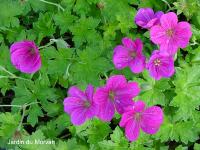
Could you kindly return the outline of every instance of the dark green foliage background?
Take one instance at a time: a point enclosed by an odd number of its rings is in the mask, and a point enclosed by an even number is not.
[[[14,107],[0,107],[0,147],[21,150],[120,150],[164,150],[171,149],[182,150],[191,149],[200,150],[200,110],[199,112],[200,101],[200,1],[196,0],[179,0],[175,1],[171,0],[54,0],[48,1],[58,5],[54,5],[46,3],[42,0],[0,0],[0,105],[23,105],[26,103],[39,103],[27,106],[20,132],[16,132],[22,116],[22,109]],[[118,126],[120,115],[116,114],[112,122],[104,123],[97,119],[90,120],[81,126],[73,126],[70,122],[70,117],[63,112],[63,100],[67,95],[67,89],[72,85],[76,85],[84,90],[88,83],[95,85],[95,87],[103,85],[108,77],[114,74],[124,74],[128,80],[137,81],[140,85],[142,91],[136,99],[143,99],[149,106],[158,105],[162,106],[165,114],[163,123],[158,133],[154,135],[148,135],[141,132],[139,139],[131,143],[125,138],[123,129]],[[138,27],[132,22],[137,10],[142,7],[151,7],[156,11],[161,10],[165,12],[169,11],[173,11],[177,13],[180,21],[189,21],[192,26],[193,35],[187,48],[179,50],[175,60],[176,73],[172,78],[156,81],[151,78],[146,71],[138,75],[134,74],[127,68],[120,71],[115,70],[112,61],[113,48],[117,45],[121,43],[121,39],[126,36],[134,39],[138,37],[141,38],[144,44],[144,53],[148,58],[152,51],[158,48],[150,42],[149,36],[149,32]],[[21,73],[12,66],[10,60],[9,48],[12,43],[16,41],[20,41],[25,39],[34,40],[38,46],[41,46],[40,53],[42,57],[42,67],[39,72],[31,75]],[[29,140],[37,139],[46,140],[51,139],[56,141],[56,145],[7,145],[8,139],[16,139]]]

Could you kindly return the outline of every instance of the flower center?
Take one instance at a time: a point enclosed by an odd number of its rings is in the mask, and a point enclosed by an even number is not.
[[[32,53],[30,54],[35,54],[36,53],[34,48],[30,48],[29,51]]]
[[[131,52],[130,56],[133,58],[137,57],[136,56],[136,52]]]
[[[113,91],[110,91],[109,94],[109,99],[112,101],[114,101],[115,95]]]
[[[161,63],[160,59],[155,59],[154,62],[155,67],[156,66],[160,66],[161,64]]]
[[[166,32],[167,36],[172,37],[174,33],[173,29],[168,29]]]
[[[91,106],[89,105],[91,105],[89,101],[88,100],[84,102],[84,107],[87,108]]]
[[[140,113],[136,113],[134,116],[136,120],[136,121],[140,121],[141,117],[141,114]]]

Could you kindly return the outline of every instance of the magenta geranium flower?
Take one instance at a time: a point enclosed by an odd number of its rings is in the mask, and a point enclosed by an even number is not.
[[[71,122],[75,125],[79,125],[83,124],[86,120],[93,118],[96,114],[98,110],[98,107],[94,104],[93,99],[93,97],[94,89],[92,85],[88,85],[88,86],[85,92],[82,91],[75,86],[72,86],[68,91],[68,93],[69,97],[65,98],[64,101],[64,111],[69,114],[71,115]]]
[[[156,50],[152,53],[152,54],[148,63],[147,64],[147,69],[152,77],[156,79],[157,80],[161,79],[162,77],[166,78],[171,77],[174,73],[175,72],[174,65],[174,61],[172,56],[167,56],[162,54],[160,51]]]
[[[187,22],[179,22],[178,24],[178,19],[176,14],[172,12],[169,12],[169,13],[162,15],[160,21],[161,24],[159,25],[153,26],[150,31],[150,35],[151,39],[155,44],[159,44],[160,46],[160,50],[166,55],[173,55],[177,52],[178,48],[184,48],[187,46],[192,35],[190,24]]]
[[[145,67],[145,57],[142,53],[143,45],[142,41],[139,39],[135,39],[137,40],[133,41],[129,38],[123,38],[122,41],[123,45],[119,45],[114,48],[113,61],[114,64],[117,69],[122,69],[126,67],[130,67],[131,71],[134,73],[139,73],[143,71]]]
[[[131,82],[127,83],[126,78],[122,75],[113,75],[115,76],[111,76],[107,81],[106,85],[103,87],[97,88],[96,92],[94,96],[94,100],[97,105],[99,105],[99,112],[97,116],[104,121],[110,121],[113,117],[116,109],[119,114],[120,112],[120,114],[124,112],[124,108],[131,104],[133,104],[133,100],[132,99],[138,95],[140,90],[138,84],[135,82]]]
[[[120,126],[125,128],[125,132],[126,136],[130,141],[136,141],[139,135],[140,129],[141,127],[142,131],[148,134],[155,134],[159,129],[163,121],[163,112],[161,108],[157,106],[153,106],[148,108],[145,108],[145,104],[144,102],[139,100],[140,101],[135,102],[134,105],[130,106],[126,109],[126,112],[122,114],[122,116],[121,120],[119,124]]]
[[[16,69],[20,70],[21,72],[28,73],[34,73],[38,71],[40,69],[41,65],[41,60],[38,48],[34,42],[32,41],[22,41],[20,42],[15,42],[15,43],[11,45],[10,50],[11,56],[11,60],[12,64],[16,67]]]
[[[161,11],[159,11],[154,14],[154,11],[150,8],[140,8],[137,13],[135,17],[135,23],[139,26],[143,28],[149,29],[150,28],[154,25],[156,25],[160,23],[160,18],[164,13]]]

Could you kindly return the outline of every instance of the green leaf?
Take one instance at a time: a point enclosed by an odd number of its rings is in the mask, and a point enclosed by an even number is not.
[[[29,114],[27,119],[28,123],[29,123],[34,127],[38,122],[38,117],[40,117],[38,116],[43,117],[43,113],[40,107],[36,104],[35,105],[31,105],[30,109],[29,110]]]
[[[157,139],[159,139],[163,142],[170,140],[175,140],[177,142],[181,141],[182,142],[186,144],[189,142],[193,142],[197,140],[198,138],[198,132],[197,125],[196,123],[192,121],[180,122],[175,123],[171,123],[168,117],[166,116],[165,115],[165,120],[163,124],[162,124],[160,129],[158,133],[155,135]],[[169,134],[164,134],[164,133],[168,133]]]
[[[55,32],[55,27],[53,23],[53,14],[51,13],[46,13],[44,14],[40,13],[38,20],[36,23],[33,23],[33,28],[35,32],[39,33],[38,38],[38,42],[39,44],[42,39],[43,38],[47,36],[52,36]]]
[[[162,79],[157,81],[150,77],[147,71],[145,71],[144,70],[143,75],[145,79],[146,80],[137,79],[135,80],[139,82],[141,88],[141,92],[138,98],[143,100],[150,106],[159,104],[164,106],[165,104],[166,106],[166,97],[164,93],[164,92],[170,88],[169,81],[168,79]]]
[[[175,7],[178,11],[178,15],[182,13],[188,18],[186,19],[190,19],[198,9],[197,1],[195,0],[177,0],[177,2],[174,2]]]
[[[17,16],[22,14],[23,10],[21,7],[19,2],[18,1],[8,0],[1,0],[1,4],[0,17],[1,23],[0,21],[0,26],[9,27],[18,27],[19,25],[19,21],[17,17]]]
[[[72,57],[72,51],[74,49],[60,49],[59,47],[58,51],[54,48],[53,47],[49,47],[49,48],[43,50],[42,52],[42,56],[44,59],[44,65],[42,69],[43,72],[47,72],[49,74],[57,74],[59,76],[64,76],[66,70],[68,65],[69,65],[69,62]]]
[[[99,42],[98,40],[102,38],[100,36],[95,29],[98,25],[100,21],[99,19],[95,19],[91,17],[87,18],[83,17],[81,17],[76,23],[75,25],[71,27],[70,31],[72,32],[73,36],[73,40],[75,43],[75,45],[78,49],[83,43],[87,43],[93,45],[97,44]]]
[[[15,131],[16,131],[20,121],[20,115],[18,114],[12,114],[8,112],[4,113],[0,113],[0,145],[3,146],[1,145],[6,145],[8,141],[8,139],[11,139],[14,135]]]
[[[111,67],[110,63],[106,58],[102,57],[101,56],[101,52],[90,48],[86,49],[86,50],[79,52],[79,58],[75,64],[72,67],[73,73],[74,71],[73,77],[73,81],[74,81],[79,84],[80,83],[90,83],[94,85],[98,85],[100,80],[100,76],[101,72],[102,74],[106,72],[111,69]]]
[[[110,132],[111,130],[109,125],[103,122],[96,120],[91,127],[87,129],[88,138],[88,142],[92,144],[98,143],[99,142],[106,138]]]
[[[73,26],[73,22],[75,21],[76,17],[72,15],[70,14],[72,13],[66,12],[61,12],[54,15],[54,20],[56,25],[59,26],[60,30],[61,35],[62,34],[66,32]]]
[[[200,144],[196,143],[195,142],[194,149],[195,150],[199,150],[200,148]]]
[[[178,107],[177,114],[176,112],[176,117],[177,119],[186,120],[193,116],[193,113],[195,113],[195,109],[200,105],[200,100],[199,102],[200,96],[200,95],[198,91],[200,90],[200,83],[199,81],[200,77],[199,70],[199,66],[193,66],[191,67],[187,66],[186,65],[184,69],[178,68],[177,67],[176,73],[176,77],[174,83],[174,84],[176,87],[175,91],[177,95],[174,97],[170,104],[171,106]],[[188,101],[189,99],[189,103]]]

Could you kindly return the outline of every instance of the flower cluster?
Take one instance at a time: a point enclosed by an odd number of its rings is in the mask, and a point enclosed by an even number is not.
[[[150,37],[152,42],[160,46],[160,50],[154,50],[148,62],[147,63],[145,57],[142,53],[143,45],[141,40],[137,39],[133,41],[127,37],[122,39],[122,45],[119,45],[114,48],[113,58],[113,62],[117,70],[118,69],[122,69],[126,67],[130,67],[131,71],[134,73],[140,73],[146,68],[154,79],[158,80],[162,78],[167,78],[173,75],[175,71],[174,66],[174,62],[173,58],[179,48],[185,48],[188,44],[192,34],[190,24],[186,22],[178,22],[177,16],[175,13],[171,12],[165,14],[161,11],[154,13],[151,8],[141,8],[137,13],[135,19],[135,23],[139,26],[150,30]]]
[[[84,92],[75,86],[72,86],[68,91],[68,97],[64,99],[64,111],[71,116],[71,122],[75,125],[81,125],[87,120],[97,117],[103,121],[111,121],[115,113],[116,112],[122,115],[119,125],[125,128],[126,137],[131,141],[137,140],[141,128],[146,134],[155,134],[159,129],[163,121],[163,112],[161,108],[157,106],[146,107],[145,103],[143,101],[139,100],[135,102],[133,100],[140,92],[140,88],[136,82],[127,82],[126,78],[122,75],[114,75],[109,78],[103,87],[99,87],[95,90],[92,85],[88,85],[87,89]],[[150,38],[153,43],[159,45],[159,50],[154,50],[148,61],[146,63],[146,58],[142,51],[143,49],[143,42],[138,38],[134,40],[126,37],[122,39],[122,45],[119,45],[114,48],[113,58],[113,62],[117,70],[118,69],[122,69],[129,66],[133,73],[141,73],[146,68],[154,79],[158,80],[164,77],[165,78],[171,77],[175,73],[174,64],[174,56],[179,48],[184,48],[187,46],[192,35],[190,24],[186,22],[178,22],[177,14],[170,12],[165,14],[160,11],[155,13],[151,8],[142,8],[137,12],[134,22],[141,27],[150,30]],[[41,68],[41,60],[38,47],[36,45],[33,41],[20,41],[22,42],[17,42],[11,45],[10,51],[11,55],[11,61],[15,68],[25,73],[35,73]]]
[[[133,98],[139,94],[140,90],[139,85],[135,82],[127,82],[126,78],[122,75],[113,75],[107,80],[106,85],[102,87],[98,87],[94,93],[94,87],[89,84],[85,92],[82,91],[73,85],[68,91],[68,97],[64,99],[64,111],[71,116],[71,122],[75,125],[79,125],[83,124],[86,120],[90,119],[96,116],[103,121],[111,121],[116,111],[117,112],[122,115],[121,120],[119,124],[120,126],[125,128],[126,137],[131,141],[135,141],[139,135],[140,128],[146,133],[151,134],[155,134],[158,130],[163,121],[163,112],[161,108],[157,106],[153,106],[148,108],[146,107],[144,102],[140,100],[135,102],[134,103]]]

